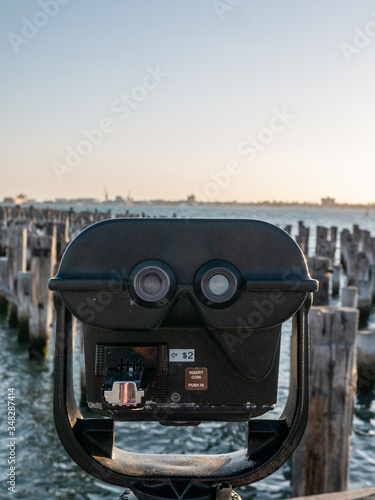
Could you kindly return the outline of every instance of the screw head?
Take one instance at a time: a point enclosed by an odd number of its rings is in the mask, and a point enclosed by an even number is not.
[[[172,401],[177,403],[178,402],[180,401],[181,397],[177,392],[173,393],[172,393],[171,397]]]

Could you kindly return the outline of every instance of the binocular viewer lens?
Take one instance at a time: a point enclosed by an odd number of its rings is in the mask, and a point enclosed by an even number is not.
[[[242,279],[240,273],[234,266],[227,262],[223,261],[211,261],[200,268],[196,275],[194,283],[195,291],[200,301],[208,306],[215,307],[225,307],[230,305],[237,299],[241,292]]]
[[[176,287],[176,278],[171,268],[166,264],[159,261],[150,260],[139,263],[131,272],[129,277],[131,294],[136,301],[147,307],[161,307],[168,303],[174,294]]]
[[[144,293],[153,298],[162,290],[163,282],[162,278],[155,272],[146,271],[140,279],[140,283],[139,284],[141,289]],[[168,285],[169,288],[169,282]]]
[[[148,260],[140,263],[132,270],[129,277],[130,291],[135,301],[144,306],[149,307],[161,307],[167,304],[176,292],[176,278],[172,269],[166,264],[160,261],[152,260]],[[237,298],[241,291],[241,276],[237,269],[232,265],[224,261],[213,261],[206,264],[199,269],[194,280],[194,288],[199,300],[207,306],[216,307],[224,307],[234,302]]]
[[[216,274],[210,278],[208,284],[208,288],[211,293],[216,297],[221,297],[228,293],[230,286],[229,280],[222,274]]]

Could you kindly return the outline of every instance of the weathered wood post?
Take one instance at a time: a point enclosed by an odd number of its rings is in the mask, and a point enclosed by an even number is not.
[[[50,336],[50,330],[52,319],[52,295],[48,288],[48,280],[53,274],[56,258],[56,231],[52,236],[44,236],[32,235],[30,239],[31,249],[31,289],[30,312],[29,326],[30,342],[30,359],[38,358],[47,356]]]
[[[7,244],[8,238],[8,229],[6,228],[0,228],[0,257],[5,257],[7,254],[7,250],[8,242]]]
[[[342,275],[342,265],[340,264],[335,264],[334,266],[333,264],[332,284],[332,296],[336,296],[339,295],[341,279]]]
[[[358,324],[358,310],[353,308],[312,307],[309,316],[311,336],[311,378],[310,382],[311,398],[308,424],[302,441],[293,456],[293,495],[300,496],[347,490],[348,485],[349,469],[350,436],[352,427],[353,405],[356,390],[355,347]]]
[[[331,259],[324,257],[317,256],[315,257],[308,257],[308,265],[312,278],[319,280],[319,291],[316,293],[314,293],[313,302],[316,305],[328,305],[329,301],[330,293],[330,279],[332,271],[331,264]]]
[[[69,217],[65,217],[65,219],[63,222],[59,222],[56,226],[57,248],[57,252],[56,259],[58,264],[60,263],[62,256],[69,243],[70,239],[69,234],[70,228],[69,221]],[[57,268],[56,271],[57,273]]]
[[[355,271],[354,278],[350,278],[349,284],[357,286],[359,290],[358,305],[360,312],[360,320],[366,320],[369,316],[371,311],[373,300],[373,283],[371,279],[370,264],[366,254],[363,250],[356,254]]]
[[[6,297],[8,278],[8,266],[7,249],[8,231],[6,227],[7,222],[6,221],[7,213],[5,208],[1,207],[0,215],[3,222],[2,227],[0,227],[0,314],[6,315],[8,311],[8,302]]]
[[[359,243],[361,239],[361,230],[359,226],[360,225],[353,224],[353,229],[352,233],[353,235],[353,239],[355,243],[359,244]]]
[[[360,330],[357,335],[357,361],[358,383],[358,389],[363,392],[371,392],[375,387],[375,330]]]
[[[349,230],[347,229],[343,229],[340,233],[340,261],[343,266],[343,267],[346,272],[347,262],[347,250],[348,244],[352,242],[352,236]]]
[[[296,237],[296,241],[297,243],[300,247],[305,255],[308,255],[309,247],[309,237],[310,229],[304,225],[303,221],[299,221],[298,224],[298,234]]]
[[[332,259],[334,262],[337,246],[337,242],[338,228],[335,226],[331,226],[330,229],[330,239],[332,255]]]
[[[8,220],[7,222],[8,216],[7,211],[5,207],[0,207],[0,229],[6,228]]]
[[[6,297],[7,290],[8,276],[8,261],[7,257],[0,257],[0,314],[5,315],[8,313],[8,301]]]
[[[360,318],[362,322],[368,319],[371,312],[372,305],[373,301],[373,284],[371,280],[358,279],[360,280],[355,280],[354,285],[358,287],[359,292],[358,299],[358,308],[360,311]]]
[[[343,288],[342,293],[342,307],[358,308],[358,288],[355,286],[348,286]]]
[[[361,237],[360,241],[359,246],[360,251],[364,252],[366,256],[370,263],[371,265],[373,262],[372,249],[371,234],[369,231],[365,230],[361,230]]]
[[[9,325],[12,327],[18,327],[18,314],[17,310],[18,306],[18,272],[22,272],[26,270],[26,260],[27,238],[27,229],[18,227],[10,227],[8,250],[8,290],[10,305]]]
[[[330,258],[332,262],[334,261],[336,248],[337,234],[337,227],[333,226],[329,229],[321,226],[317,226],[316,231],[316,255]]]
[[[325,227],[321,226],[317,226],[316,229],[316,250],[315,252],[317,256],[330,257],[327,253],[328,247],[328,229]]]
[[[18,306],[17,310],[18,318],[18,341],[21,343],[29,343],[29,321],[30,307],[31,285],[31,272],[24,272],[18,272]]]
[[[348,281],[349,285],[351,285],[355,279],[356,275],[356,268],[358,249],[358,244],[356,243],[348,243],[346,249],[346,275],[347,273]]]
[[[12,227],[9,238],[9,250],[8,254],[9,276],[8,274],[9,282],[9,293],[15,296],[17,295],[17,278],[18,272],[26,271],[26,259],[27,237],[27,228]]]
[[[375,264],[371,264],[370,267],[370,279],[372,283],[372,292],[373,304],[375,301]]]

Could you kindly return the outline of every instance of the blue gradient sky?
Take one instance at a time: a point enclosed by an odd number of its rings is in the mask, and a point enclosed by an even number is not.
[[[157,198],[180,199],[191,193],[204,193],[214,174],[225,169],[229,162],[238,162],[237,175],[230,175],[214,197],[218,200],[257,201],[267,199],[317,201],[323,196],[332,196],[343,202],[375,202],[375,182],[375,4],[368,0],[296,0],[244,1],[219,17],[213,0],[140,0],[124,1],[72,0],[59,7],[59,12],[15,51],[9,39],[9,32],[21,36],[25,17],[32,21],[44,0],[1,1],[0,14],[2,75],[1,84],[1,169],[0,198],[22,192],[40,200],[58,197],[104,197],[104,184],[112,197],[130,192],[135,199]],[[84,138],[81,130],[97,128],[102,119],[110,119],[114,130],[76,167],[58,179],[51,165],[55,162],[65,163],[66,147],[75,148]],[[169,75],[123,120],[111,108],[113,101],[140,84],[147,73],[146,67],[158,68]],[[295,116],[251,162],[238,152],[239,145],[269,125],[275,110],[286,110]],[[361,49],[354,45],[356,27],[374,32]],[[343,41],[357,48],[349,63],[342,50]]]

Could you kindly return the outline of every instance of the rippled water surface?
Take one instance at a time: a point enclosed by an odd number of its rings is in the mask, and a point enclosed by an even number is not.
[[[49,500],[53,498],[65,500],[94,500],[117,499],[122,490],[100,482],[79,469],[64,451],[55,433],[52,412],[53,367],[51,354],[47,361],[41,363],[29,362],[27,348],[18,344],[16,331],[8,328],[6,317],[0,317],[0,375],[2,380],[1,389],[0,429],[1,433],[0,466],[1,477],[0,498],[10,498],[24,500]],[[219,453],[232,451],[245,447],[247,430],[245,423],[206,423],[193,428],[164,427],[157,423],[116,423],[116,445],[133,452],[177,453]],[[367,216],[362,211],[269,209],[242,209],[234,207],[210,209],[183,207],[144,207],[140,209],[150,214],[171,215],[174,211],[179,215],[197,217],[217,216],[222,217],[247,217],[264,219],[282,226],[292,223],[295,234],[298,220],[302,220],[313,230],[317,224],[350,227],[354,223],[358,223],[365,229],[370,229],[375,236],[375,214],[371,211]],[[350,473],[350,489],[367,487],[375,485],[375,394],[357,396],[351,448]],[[268,478],[253,485],[239,490],[244,500],[249,499],[266,500],[288,498],[292,497],[290,464],[288,463]],[[7,389],[14,386],[16,393],[16,478],[17,484],[16,493],[7,493],[5,475],[9,470],[8,461],[6,411]],[[279,415],[286,400],[289,381],[289,352],[290,322],[284,324],[282,340],[278,406],[272,416]],[[373,315],[368,326],[375,328]],[[76,352],[75,368],[78,372],[78,357]],[[131,207],[135,213],[139,208]]]

